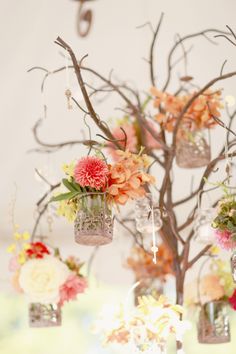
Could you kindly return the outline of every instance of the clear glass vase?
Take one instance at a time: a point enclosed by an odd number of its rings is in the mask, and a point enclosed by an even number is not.
[[[81,196],[78,201],[79,205],[79,210],[78,210],[74,225],[75,241],[80,244],[84,245],[97,246],[108,244],[112,241],[113,233],[113,221],[111,208],[107,204],[106,193],[88,193]]]
[[[179,167],[184,168],[196,168],[205,166],[209,164],[211,158],[211,154],[210,147],[207,143],[203,135],[198,132],[190,134],[192,135],[188,137],[183,137],[177,141],[176,152],[176,162]]]
[[[194,228],[195,238],[197,242],[205,244],[212,244],[216,241],[214,234],[215,230],[211,227],[212,220],[214,219],[216,212],[214,208],[209,208],[203,209],[199,208],[197,212],[197,213],[194,224]]]
[[[230,260],[231,264],[231,270],[233,279],[236,284],[236,251],[234,251],[231,257],[231,262]]]
[[[199,318],[198,327],[198,339],[199,343],[212,344],[216,344],[230,342],[230,326],[227,313],[226,303],[223,301],[212,301],[205,304],[201,307]]]
[[[153,198],[151,193],[147,193],[144,197],[136,200],[135,205],[135,215],[136,227],[138,231],[144,234],[151,234],[153,231],[153,227],[155,232],[159,230],[162,226],[161,214],[157,204],[153,201]],[[153,208],[153,215],[152,212],[152,206]]]
[[[58,304],[54,304],[29,303],[29,326],[38,328],[41,327],[49,327],[60,326],[61,324],[61,308]]]

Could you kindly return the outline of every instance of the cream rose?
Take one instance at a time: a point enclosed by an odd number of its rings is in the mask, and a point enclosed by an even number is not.
[[[59,297],[59,290],[60,286],[64,283],[69,276],[70,272],[67,266],[58,259],[52,256],[48,255],[41,259],[32,259],[28,261],[22,266],[20,271],[19,282],[20,286],[24,292],[27,296],[30,302],[51,303],[58,303],[60,298]]]

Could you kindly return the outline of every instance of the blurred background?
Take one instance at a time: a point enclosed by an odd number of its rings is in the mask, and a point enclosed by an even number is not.
[[[97,0],[85,2],[84,9],[92,9],[93,21],[89,34],[84,38],[78,35],[76,28],[79,4],[77,0],[27,0],[15,1],[0,0],[0,41],[1,45],[0,86],[0,159],[1,163],[0,206],[0,255],[1,263],[0,284],[0,354],[66,354],[112,353],[116,351],[102,347],[98,336],[91,334],[91,327],[103,303],[123,301],[134,279],[132,273],[123,266],[132,243],[123,230],[116,225],[114,243],[98,250],[92,266],[92,286],[85,295],[81,295],[78,302],[65,305],[63,312],[63,327],[36,330],[27,328],[27,304],[23,296],[15,295],[11,288],[6,247],[11,241],[13,228],[12,217],[22,230],[32,231],[35,220],[35,204],[45,191],[46,185],[35,175],[36,168],[54,184],[62,176],[61,165],[85,154],[87,149],[82,146],[64,149],[52,154],[37,153],[31,150],[37,147],[31,129],[39,118],[44,119],[38,133],[44,141],[54,143],[81,138],[88,133],[81,114],[77,109],[67,110],[65,94],[68,79],[65,72],[48,77],[43,95],[40,90],[43,77],[43,71],[26,72],[32,67],[39,66],[52,71],[65,65],[64,53],[54,42],[58,35],[70,44],[79,58],[87,54],[86,65],[90,66],[107,77],[113,68],[113,78],[127,82],[137,89],[148,91],[150,87],[149,68],[145,60],[148,56],[152,36],[148,27],[137,28],[149,21],[155,26],[164,11],[164,21],[157,41],[155,67],[160,85],[164,82],[167,71],[167,56],[177,34],[184,35],[208,28],[224,29],[227,24],[236,30],[235,22],[236,2],[232,0],[178,0]],[[200,87],[219,74],[222,63],[227,59],[226,71],[236,70],[236,49],[225,40],[218,39],[218,46],[202,37],[194,41],[188,63],[188,70]],[[64,255],[75,254],[84,262],[90,259],[93,248],[75,245],[73,237],[73,226],[58,218],[50,225],[50,211],[40,223],[39,233],[48,236],[52,245],[60,246]],[[231,313],[232,341],[225,345],[197,345],[195,324],[186,336],[185,347],[186,354],[205,353],[235,353],[236,315]],[[176,198],[184,196],[191,183],[197,183],[202,169],[187,172],[176,167],[175,186]],[[102,103],[94,102],[101,118],[109,122],[122,116],[116,109],[121,103],[115,95]],[[213,157],[224,143],[225,132],[217,127],[212,144]],[[219,84],[218,88],[224,87],[223,96],[236,96],[235,79]],[[81,96],[72,73],[69,73],[70,88],[80,101]],[[179,77],[184,73],[181,64],[176,70],[171,89],[175,90]],[[169,281],[166,291],[172,297],[173,281]],[[215,179],[224,178],[224,166],[219,170]],[[184,221],[187,210],[182,209],[178,217]],[[89,122],[95,138],[96,128]],[[43,116],[45,104],[47,108],[47,117]],[[169,354],[175,353],[170,343]],[[92,84],[94,79],[88,78]]]

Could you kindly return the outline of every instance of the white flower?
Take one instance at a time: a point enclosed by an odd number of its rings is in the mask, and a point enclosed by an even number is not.
[[[68,267],[58,259],[50,255],[48,255],[41,259],[32,259],[26,262],[21,268],[20,272],[19,281],[20,285],[24,292],[27,296],[30,302],[51,303],[57,303],[59,300],[59,289],[61,285],[65,282],[70,273]]]

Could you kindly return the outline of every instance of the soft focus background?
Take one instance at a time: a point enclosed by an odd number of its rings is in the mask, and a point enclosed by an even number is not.
[[[36,120],[43,117],[43,104],[48,106],[47,116],[40,129],[40,135],[44,141],[55,143],[61,141],[81,138],[87,131],[83,123],[83,118],[78,110],[67,111],[64,93],[66,88],[66,77],[65,72],[48,78],[43,97],[39,91],[43,75],[42,71],[26,73],[33,66],[40,66],[53,70],[66,64],[59,47],[53,43],[58,34],[73,47],[79,58],[88,53],[87,64],[107,77],[112,68],[114,77],[122,81],[127,81],[134,87],[147,91],[150,86],[148,66],[144,59],[148,56],[151,38],[151,34],[148,28],[136,29],[149,20],[155,27],[161,13],[166,13],[156,48],[156,62],[155,67],[160,85],[164,82],[166,75],[166,57],[177,33],[183,35],[209,28],[225,29],[226,23],[236,30],[235,22],[236,4],[235,0],[178,0],[98,0],[86,3],[85,8],[92,8],[94,15],[93,27],[88,37],[81,39],[76,32],[76,19],[79,2],[70,0],[27,0],[15,1],[0,0],[0,41],[1,45],[0,86],[0,159],[1,163],[0,208],[0,256],[1,262],[0,285],[0,354],[7,354],[63,354],[67,353],[74,354],[112,353],[112,351],[101,347],[99,338],[90,333],[90,328],[103,303],[122,301],[133,281],[132,274],[122,266],[129,251],[130,242],[122,229],[116,228],[114,243],[100,249],[95,258],[92,269],[94,280],[92,288],[75,303],[64,306],[63,327],[57,329],[33,330],[27,327],[27,305],[23,297],[15,296],[11,289],[8,272],[6,246],[11,242],[13,206],[15,199],[14,221],[19,224],[22,230],[32,230],[35,217],[35,204],[45,190],[45,186],[35,175],[35,168],[39,169],[53,184],[61,177],[60,165],[65,162],[72,160],[86,152],[84,147],[68,148],[51,155],[28,152],[36,146],[31,130]],[[189,58],[188,68],[196,83],[202,85],[218,75],[223,61],[228,59],[225,71],[236,70],[236,49],[223,39],[218,40],[219,45],[214,45],[204,38],[197,38]],[[46,215],[40,227],[40,233],[48,235],[52,244],[61,246],[65,255],[73,253],[85,261],[89,259],[92,249],[76,245],[73,239],[73,227],[62,220],[54,220],[52,227],[53,231],[49,233],[47,220],[50,215]],[[197,344],[195,327],[186,335],[186,354],[235,352],[236,316],[232,314],[232,342],[226,345],[208,346]],[[176,168],[175,189],[177,198],[186,194],[190,187],[193,172]],[[115,109],[121,103],[115,96],[96,107],[102,119],[108,120],[121,117],[121,113]],[[219,150],[224,142],[224,130],[217,128],[212,139],[213,155]],[[226,83],[220,83],[218,87],[225,87],[223,94],[236,96],[236,79],[231,79]],[[179,78],[183,73],[183,65],[178,65],[171,88],[175,89]],[[70,87],[79,100],[80,96],[75,79],[70,74]],[[202,170],[194,171],[194,180],[196,184]],[[224,178],[224,165],[215,178]],[[179,218],[184,220],[187,210],[182,209]],[[173,286],[171,282],[166,291],[171,295]],[[87,78],[93,83],[93,78]],[[169,354],[173,353],[170,347]]]

